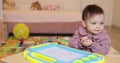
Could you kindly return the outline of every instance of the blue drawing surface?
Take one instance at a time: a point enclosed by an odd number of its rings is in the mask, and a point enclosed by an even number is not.
[[[37,52],[41,53],[48,56],[55,58],[64,62],[68,62],[75,59],[79,58],[83,56],[82,54],[77,54],[79,53],[72,52],[68,50],[67,50],[57,47],[53,46],[55,47],[52,47],[38,51]]]

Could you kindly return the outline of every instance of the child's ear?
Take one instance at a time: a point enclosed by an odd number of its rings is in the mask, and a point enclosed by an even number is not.
[[[83,21],[80,23],[84,26],[82,27],[86,27],[86,25],[85,21]]]

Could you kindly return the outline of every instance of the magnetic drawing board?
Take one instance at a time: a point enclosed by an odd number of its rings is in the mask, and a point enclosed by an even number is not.
[[[104,57],[98,54],[94,54],[92,53],[79,50],[64,46],[55,44],[41,44],[43,45],[36,46],[29,48],[24,51],[24,57],[29,61],[32,63],[93,63],[91,62],[96,63],[104,63]]]

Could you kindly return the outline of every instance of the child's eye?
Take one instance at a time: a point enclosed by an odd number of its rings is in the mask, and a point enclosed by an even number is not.
[[[103,25],[105,23],[102,22],[99,24]]]
[[[94,25],[97,23],[95,22],[90,23]]]

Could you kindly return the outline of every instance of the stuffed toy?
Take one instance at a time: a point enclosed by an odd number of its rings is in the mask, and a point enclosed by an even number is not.
[[[31,9],[34,10],[41,10],[42,9],[40,4],[39,1],[35,1],[37,2],[33,2],[31,6]]]
[[[6,10],[10,10],[8,9],[12,10],[10,9],[15,9],[15,1],[13,0],[3,0],[3,9]]]

